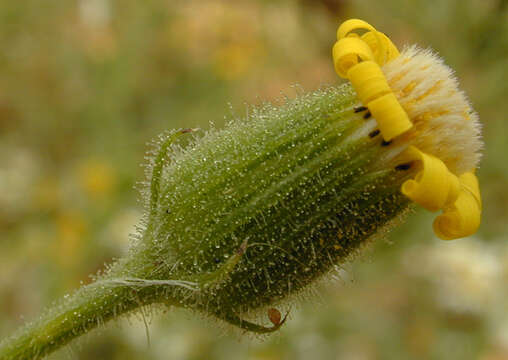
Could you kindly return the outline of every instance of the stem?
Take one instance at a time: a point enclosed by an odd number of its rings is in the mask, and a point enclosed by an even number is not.
[[[5,339],[0,345],[0,359],[5,360],[20,359],[39,359],[68,343],[73,339],[106,322],[111,319],[154,301],[153,287],[138,289],[125,286],[103,286],[100,281],[81,288],[61,303],[50,309],[37,320],[23,327],[9,338]]]

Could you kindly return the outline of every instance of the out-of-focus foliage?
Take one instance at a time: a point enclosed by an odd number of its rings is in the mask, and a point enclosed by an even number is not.
[[[473,238],[446,243],[434,238],[431,228],[431,216],[420,211],[385,242],[376,243],[374,250],[345,269],[336,286],[292,311],[291,318],[279,333],[264,341],[232,335],[213,322],[205,325],[198,316],[180,311],[149,317],[151,343],[148,347],[141,316],[107,327],[51,357],[91,359],[309,359],[499,359],[508,358],[508,235],[508,164],[506,160],[508,124],[505,118],[508,111],[508,0],[400,0],[232,1],[220,0],[156,1],[109,0],[47,1],[0,1],[0,336],[5,336],[25,319],[35,316],[45,305],[89,281],[89,275],[126,251],[128,234],[141,216],[133,185],[142,178],[141,164],[146,142],[164,130],[179,127],[209,127],[210,120],[220,127],[225,117],[242,116],[246,110],[244,103],[255,104],[265,100],[277,102],[285,95],[338,82],[329,56],[339,22],[350,17],[363,18],[391,36],[395,43],[433,47],[453,67],[484,124],[485,154],[479,173],[484,200],[483,225]]]

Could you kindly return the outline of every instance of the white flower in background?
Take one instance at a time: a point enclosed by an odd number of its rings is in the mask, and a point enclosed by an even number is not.
[[[100,28],[108,25],[110,21],[111,17],[111,8],[109,0],[79,0],[79,15],[82,22],[87,26],[91,28]]]
[[[433,246],[425,247],[419,246],[406,257],[407,270],[417,276],[425,277],[435,285],[436,295],[438,302],[451,310],[462,312],[473,312],[482,313],[490,311],[490,306],[500,298],[503,292],[503,266],[502,251],[496,245],[487,244],[476,238],[471,238],[452,243],[446,242],[435,242]]]
[[[25,210],[30,206],[32,199],[31,195],[35,184],[39,178],[40,169],[39,165],[40,161],[33,153],[26,149],[18,148],[14,148],[7,146],[0,146],[0,180],[0,205],[1,213],[11,216]]]

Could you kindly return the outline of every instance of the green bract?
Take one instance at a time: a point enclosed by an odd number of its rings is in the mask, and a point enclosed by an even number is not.
[[[25,359],[41,357],[90,329],[121,314],[152,303],[160,303],[194,309],[245,329],[260,333],[276,330],[285,320],[266,326],[246,320],[246,316],[277,304],[305,288],[343,263],[373,237],[386,229],[408,206],[408,201],[399,191],[401,183],[414,173],[409,168],[393,168],[390,144],[383,142],[374,121],[355,109],[360,105],[348,84],[338,88],[332,87],[291,100],[281,107],[267,106],[252,110],[248,118],[233,120],[222,130],[211,130],[182,148],[175,145],[188,130],[176,131],[160,138],[147,167],[148,181],[142,192],[147,207],[144,220],[127,256],[119,260],[92,284],[82,288],[38,320],[22,329],[0,347],[0,358],[5,359]]]

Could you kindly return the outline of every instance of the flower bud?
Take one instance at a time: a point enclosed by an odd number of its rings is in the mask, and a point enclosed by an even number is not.
[[[194,135],[185,147],[177,145],[185,133],[198,133],[192,129],[179,130],[160,137],[149,157],[147,180],[141,192],[145,205],[145,216],[127,256],[119,260],[92,284],[84,287],[0,345],[0,357],[6,359],[35,358],[48,353],[101,323],[142,306],[157,303],[193,309],[252,332],[265,333],[275,331],[287,321],[276,308],[293,296],[304,291],[350,259],[369,243],[400,222],[412,201],[431,211],[444,211],[433,223],[436,235],[446,240],[473,234],[479,226],[482,206],[479,186],[474,171],[479,162],[481,145],[478,119],[450,70],[435,54],[412,47],[400,53],[386,36],[361,20],[350,20],[338,29],[339,38],[352,37],[354,41],[339,39],[333,50],[335,67],[341,76],[350,76],[352,84],[326,88],[294,99],[279,107],[267,104],[251,111],[245,119],[233,119],[222,131],[213,129],[200,136]],[[262,323],[272,323],[267,326],[248,319],[254,314],[263,314]],[[357,28],[371,31],[359,37],[353,33]],[[372,48],[372,56],[362,56],[366,47]]]
[[[412,145],[441,158],[450,169],[461,170],[475,167],[478,159],[478,124],[449,70],[432,53],[411,48],[383,67],[389,83],[415,127],[389,142],[383,140],[376,121],[358,100],[349,85],[329,88],[299,97],[280,107],[270,105],[254,110],[248,118],[232,120],[223,130],[211,130],[182,148],[171,146],[177,137],[190,130],[179,131],[161,139],[149,169],[153,174],[144,194],[147,204],[146,227],[131,252],[129,264],[137,264],[138,254],[144,254],[138,270],[135,266],[132,275],[149,280],[170,279],[196,283],[194,292],[180,287],[155,290],[154,302],[172,298],[180,305],[207,313],[248,330],[266,332],[274,329],[246,321],[243,316],[264,310],[303,290],[349,259],[369,242],[397,223],[411,201],[401,193],[401,185],[420,170],[416,163],[405,163],[404,152]]]

